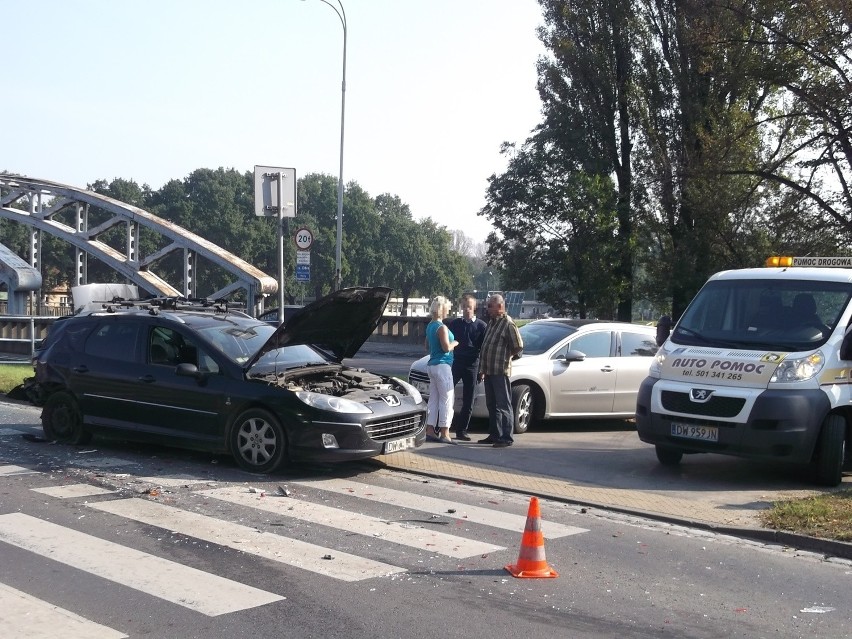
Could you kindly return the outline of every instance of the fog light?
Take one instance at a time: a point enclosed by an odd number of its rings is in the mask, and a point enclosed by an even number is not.
[[[336,438],[333,434],[323,433],[322,436],[322,443],[325,448],[340,448]]]

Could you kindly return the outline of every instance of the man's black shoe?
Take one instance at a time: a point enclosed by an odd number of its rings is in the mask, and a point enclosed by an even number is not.
[[[457,433],[454,436],[455,439],[465,441],[471,441],[471,437],[465,434]]]
[[[501,441],[494,442],[493,447],[498,448],[508,447],[512,445],[512,443],[507,441],[499,440]]]
[[[490,437],[486,438],[478,441],[478,443],[483,444],[494,444],[497,440],[494,439]]]

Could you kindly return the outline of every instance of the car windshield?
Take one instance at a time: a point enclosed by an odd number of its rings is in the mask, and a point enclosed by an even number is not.
[[[678,323],[671,337],[672,341],[679,344],[786,351],[803,351],[815,349],[827,340],[837,323],[852,294],[852,284],[845,282],[767,279],[763,280],[712,280],[701,289]]]
[[[240,365],[246,364],[269,339],[277,328],[265,323],[251,324],[230,324],[222,326],[212,326],[203,328],[198,331],[229,358]],[[308,365],[328,363],[319,352],[307,345],[293,345],[277,349],[273,349],[263,355],[255,366],[262,368],[267,367],[280,369]]]
[[[526,324],[519,329],[524,344],[523,355],[537,355],[545,352],[562,340],[576,332],[578,328],[559,321],[539,321]]]

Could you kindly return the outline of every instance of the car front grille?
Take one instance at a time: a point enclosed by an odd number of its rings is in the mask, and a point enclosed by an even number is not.
[[[379,421],[368,423],[366,427],[367,434],[375,441],[383,441],[402,437],[415,435],[422,427],[426,417],[425,413],[417,413],[415,414]]]
[[[424,383],[428,385],[430,380],[429,379],[428,374],[419,372],[420,371],[411,370],[409,373],[409,383],[415,384],[415,382]]]
[[[713,395],[708,401],[701,403],[691,401],[689,394],[671,391],[662,391],[661,396],[661,402],[665,410],[687,414],[731,418],[739,414],[745,403],[745,398],[722,397]]]

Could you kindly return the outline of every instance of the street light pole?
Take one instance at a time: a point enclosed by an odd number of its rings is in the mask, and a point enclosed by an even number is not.
[[[335,274],[334,289],[339,290],[342,285],[342,246],[343,224],[343,194],[344,190],[343,175],[344,144],[345,102],[346,80],[347,23],[345,11],[341,0],[335,0],[336,4],[332,4],[329,0],[319,0],[334,10],[341,22],[343,30],[343,52],[341,98],[340,150],[337,204],[337,224]]]

